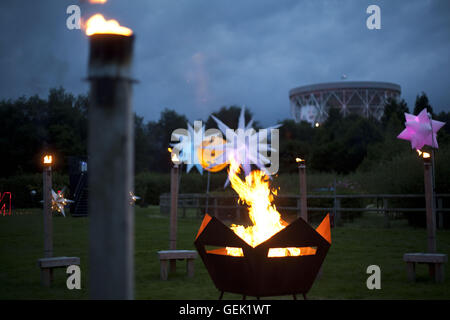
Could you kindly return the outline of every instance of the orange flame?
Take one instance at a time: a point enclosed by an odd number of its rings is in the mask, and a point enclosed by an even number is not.
[[[273,203],[273,195],[276,195],[276,190],[271,190],[269,186],[269,177],[259,170],[254,170],[246,177],[244,181],[239,178],[238,174],[240,170],[239,165],[231,158],[230,160],[229,179],[233,188],[238,194],[241,201],[249,204],[249,216],[253,225],[246,227],[234,224],[230,227],[234,232],[251,246],[255,247],[271,237],[287,226],[286,222],[282,220],[280,214]],[[295,256],[303,255],[300,248],[288,247],[290,248],[270,248],[268,255],[270,257]],[[242,256],[242,251],[227,247],[227,254],[234,256]]]
[[[52,156],[50,155],[45,155],[43,161],[44,164],[52,164]]]
[[[107,2],[107,0],[90,0],[88,1],[92,4],[103,4]]]
[[[86,35],[90,36],[96,34],[115,34],[129,36],[133,34],[132,30],[126,27],[120,25],[118,21],[112,19],[106,21],[102,14],[94,14],[86,23]]]

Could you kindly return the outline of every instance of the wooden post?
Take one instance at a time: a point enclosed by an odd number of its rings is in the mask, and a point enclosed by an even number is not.
[[[211,172],[209,170],[207,176],[207,180],[206,197],[205,210],[205,214],[208,214],[209,206],[209,199],[210,183],[210,176]]]
[[[44,167],[43,176],[43,214],[44,236],[44,258],[51,258],[53,255],[53,236],[52,213],[52,171],[51,166]],[[41,281],[42,285],[48,287],[51,285],[53,274],[53,270],[50,268],[41,269]]]
[[[438,214],[438,227],[439,229],[443,229],[443,210],[442,212],[443,206],[443,200],[442,198],[438,198],[437,200]]]
[[[340,212],[341,205],[340,198],[335,197],[334,202],[334,210],[335,214],[334,219],[334,226],[340,226],[341,214],[341,210]]]
[[[176,250],[177,234],[177,214],[178,204],[179,170],[179,166],[176,164],[174,164],[171,170],[171,196],[170,217],[170,221],[169,244],[169,250]],[[176,260],[171,258],[170,263],[170,273],[176,273]]]
[[[301,206],[300,211],[300,216],[306,221],[308,221],[307,204],[307,197],[306,176],[306,165],[304,160],[300,162],[298,167],[299,169],[299,175],[300,195]]]
[[[217,202],[217,198],[214,198],[214,203],[213,201],[214,205],[214,217],[218,218],[218,213]]]
[[[337,214],[338,216],[337,205],[337,188],[336,177],[334,177],[333,186],[333,214],[332,223],[331,227],[335,227],[337,224],[339,216],[338,218]]]
[[[177,220],[178,198],[178,179],[179,169],[178,165],[174,164],[171,170],[171,195],[170,218],[170,224],[169,247],[170,250],[176,250],[177,234]]]
[[[433,202],[433,189],[432,184],[433,180],[432,173],[431,162],[429,158],[424,158],[424,177],[425,189],[426,211],[427,230],[428,248],[428,253],[436,253],[436,222],[434,209]]]
[[[187,206],[186,208],[187,204],[187,199],[182,199],[182,204],[183,214],[183,218],[186,218],[186,212]]]
[[[90,52],[88,73],[90,84],[89,128],[88,146],[89,162],[89,214],[90,218],[89,245],[89,259],[90,295],[91,299],[134,299],[134,206],[130,205],[130,191],[133,191],[134,179],[134,138],[133,129],[134,122],[131,102],[132,96],[131,62],[134,37],[111,34],[95,34],[90,37]]]
[[[195,198],[196,213],[196,217],[199,218],[201,215],[200,201],[198,197]]]
[[[387,198],[383,198],[383,209],[386,209],[384,210],[385,226],[386,228],[390,228],[389,211],[387,210],[388,206],[388,200]]]
[[[44,202],[43,207],[44,236],[44,257],[49,258],[53,256],[53,237],[52,214],[52,170],[50,166],[44,168],[43,175],[43,198]]]

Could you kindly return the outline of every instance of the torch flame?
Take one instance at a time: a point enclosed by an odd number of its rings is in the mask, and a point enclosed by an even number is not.
[[[102,14],[94,14],[86,23],[86,35],[90,36],[94,34],[115,34],[128,36],[132,35],[132,30],[119,24],[118,21],[112,19],[106,21]]]
[[[276,196],[276,190],[271,190],[269,186],[269,177],[259,170],[255,170],[245,177],[245,181],[241,180],[238,175],[240,170],[238,165],[231,157],[229,171],[229,179],[233,188],[238,194],[241,201],[249,205],[249,216],[253,225],[246,227],[234,224],[230,227],[234,232],[251,246],[255,247],[271,237],[287,226],[286,222],[282,220],[280,214],[272,203],[274,193]],[[268,257],[296,256],[302,255],[300,248],[292,248],[270,248]],[[242,256],[242,251],[227,247],[227,254],[234,256]]]
[[[422,151],[418,149],[416,149],[417,152],[419,157],[421,157],[425,159],[427,159],[431,157],[431,154],[427,152]]]
[[[52,164],[52,156],[50,155],[45,155],[43,161],[44,164]]]

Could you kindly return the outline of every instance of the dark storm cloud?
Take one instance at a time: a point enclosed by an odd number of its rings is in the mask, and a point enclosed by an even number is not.
[[[111,0],[104,6],[81,4],[83,15],[87,17],[94,12],[99,11],[133,29],[136,35],[135,76],[141,82],[135,86],[134,105],[136,112],[148,119],[157,119],[163,107],[173,108],[190,119],[205,118],[222,105],[246,104],[263,124],[268,125],[277,120],[289,117],[288,91],[293,87],[317,82],[338,81],[344,72],[352,80],[392,81],[401,84],[403,96],[412,107],[416,95],[425,90],[436,110],[448,110],[450,103],[449,82],[449,54],[450,6],[447,0],[385,1],[325,1],[273,0],[245,1],[171,0],[127,1]],[[23,94],[39,94],[45,96],[49,88],[61,85],[71,92],[80,93],[86,92],[87,84],[81,80],[86,76],[87,50],[86,37],[79,31],[69,31],[65,26],[67,6],[78,1],[3,1],[0,5],[0,25],[2,32],[0,39],[0,98],[13,98]],[[382,30],[367,30],[366,25],[366,9],[372,3],[381,7]]]

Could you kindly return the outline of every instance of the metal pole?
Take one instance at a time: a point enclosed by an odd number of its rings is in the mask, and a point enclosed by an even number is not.
[[[300,211],[300,216],[306,221],[308,221],[307,204],[306,173],[306,166],[305,161],[301,161],[299,164],[299,175],[300,195],[301,204]]]
[[[43,212],[44,234],[44,257],[49,258],[53,256],[53,237],[52,214],[52,209],[51,211],[52,203],[52,170],[50,166],[44,168],[43,175]]]
[[[205,210],[205,214],[209,213],[208,212],[209,202],[209,198],[210,182],[210,173],[211,175],[210,171],[208,171],[207,180],[206,198]]]
[[[175,164],[171,170],[171,196],[170,219],[170,227],[169,246],[170,250],[176,250],[177,234],[177,218],[178,196],[178,183],[179,167]]]
[[[170,222],[169,245],[169,250],[176,250],[177,234],[177,213],[178,203],[179,171],[179,166],[176,164],[174,164],[171,170],[171,197],[170,218]],[[170,272],[175,274],[176,268],[176,260],[171,258],[170,263]]]
[[[96,34],[90,36],[89,79],[90,83],[89,130],[88,146],[89,162],[89,201],[90,231],[89,235],[90,295],[91,299],[134,299],[134,208],[130,203],[130,191],[133,191],[134,179],[134,146],[133,117],[131,101],[132,93],[131,65],[134,37],[111,34]]]
[[[424,160],[424,175],[425,189],[426,211],[427,230],[428,248],[428,253],[436,253],[436,219],[433,208],[433,190],[432,183],[433,185],[432,168],[432,164],[429,158]]]
[[[337,199],[336,195],[337,191],[336,188],[337,186],[336,181],[336,177],[334,177],[333,188],[333,212],[332,227],[336,226],[335,225],[335,222],[338,221],[337,214],[338,214],[337,209]]]

